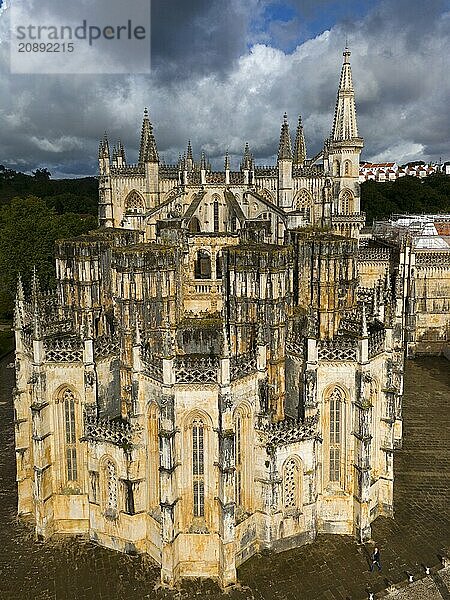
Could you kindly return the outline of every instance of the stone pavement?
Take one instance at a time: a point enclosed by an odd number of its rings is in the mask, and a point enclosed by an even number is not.
[[[224,596],[213,582],[186,582],[177,592],[158,588],[158,567],[145,556],[132,557],[109,551],[84,541],[64,538],[43,544],[35,542],[31,526],[15,518],[16,504],[11,396],[12,371],[4,368],[10,360],[9,356],[0,366],[0,600],[138,600],[146,598],[161,600],[219,598],[258,600],[360,600],[368,598],[368,590],[374,591],[376,599],[387,594],[386,588],[393,583],[402,588],[386,598],[418,600],[450,600],[450,577],[447,569],[438,571],[440,564],[438,555],[450,550],[450,362],[436,358],[421,359],[407,364],[404,406],[405,432],[403,449],[395,454],[395,520],[380,517],[373,525],[373,539],[380,548],[383,567],[382,572],[369,573],[368,560],[372,545],[360,546],[351,537],[322,535],[311,545],[279,554],[257,555],[240,567],[238,575],[241,585]],[[406,587],[407,571],[412,573],[416,582]],[[424,565],[432,568],[431,576],[425,577]]]

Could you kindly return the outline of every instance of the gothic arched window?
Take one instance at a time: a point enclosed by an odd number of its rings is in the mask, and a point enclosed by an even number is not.
[[[205,489],[204,448],[204,424],[202,419],[195,419],[192,424],[192,482],[193,504],[193,509],[194,517],[204,517],[205,513],[204,505]]]
[[[353,213],[353,195],[350,190],[345,190],[342,195],[341,198],[340,205],[341,211],[340,209],[341,214],[347,215]]]
[[[159,486],[159,448],[158,425],[158,411],[157,406],[153,403],[149,411],[148,418],[148,497],[149,507],[157,507],[160,501]]]
[[[145,205],[142,197],[137,191],[133,190],[128,195],[125,200],[125,212],[130,213],[144,212]]]
[[[343,421],[343,404],[344,400],[343,393],[337,386],[331,394],[329,398],[329,482],[340,483],[341,479],[341,455],[342,443]]]
[[[203,250],[199,250],[197,253],[195,263],[195,271],[194,275],[195,279],[211,279],[211,259],[210,255],[207,251]]]
[[[76,438],[75,404],[75,398],[73,392],[67,388],[63,394],[65,422],[65,434],[66,456],[66,467],[67,481],[72,482],[77,480],[77,461]]]
[[[118,482],[116,468],[115,464],[110,460],[108,460],[105,465],[106,493],[106,509],[111,513],[115,513],[118,508]]]
[[[197,233],[201,232],[201,228],[199,220],[196,216],[193,216],[190,221],[189,224],[188,228],[190,233]]]
[[[297,193],[294,199],[293,205],[293,209],[302,213],[305,218],[309,219],[310,215],[310,210],[312,203],[312,197],[310,193],[307,189],[303,188]]]
[[[219,204],[218,200],[215,199],[213,203],[213,216],[214,232],[219,232]]]
[[[242,445],[243,429],[242,417],[240,413],[238,413],[235,422],[235,469],[236,467],[235,476],[235,501],[237,506],[241,506],[242,500],[243,459],[243,449]]]
[[[285,510],[292,510],[300,507],[301,503],[301,476],[298,461],[294,458],[289,458],[285,464],[283,475],[283,506]]]
[[[220,252],[218,252],[216,256],[216,279],[222,279],[222,253]]]
[[[251,457],[251,453],[252,443],[250,438],[252,429],[251,424],[251,415],[250,408],[244,404],[239,407],[235,413],[234,419],[235,435],[235,500],[237,508],[243,511],[247,511],[251,510],[252,498],[252,487],[251,474],[252,470]]]
[[[351,173],[351,162],[347,160],[344,164],[344,174],[345,176],[349,176]]]

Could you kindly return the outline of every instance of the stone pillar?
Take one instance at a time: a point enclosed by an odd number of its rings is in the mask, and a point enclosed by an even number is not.
[[[372,405],[370,399],[370,383],[372,379],[369,373],[363,370],[359,374],[359,389],[357,397],[354,403],[355,421],[355,430],[354,434],[356,442],[355,447],[355,463],[354,500],[354,534],[360,543],[364,543],[370,540],[371,536],[370,503],[371,470],[370,459],[370,454],[372,437],[371,433]]]
[[[173,543],[177,534],[177,525],[175,521],[175,510],[177,501],[175,471],[176,467],[174,459],[175,427],[174,397],[166,388],[162,403],[159,435],[160,443],[160,491],[161,497],[160,504],[162,520],[161,527],[161,540],[162,544],[161,563],[161,581],[163,585],[174,586],[177,579],[176,572],[176,560],[174,554]]]

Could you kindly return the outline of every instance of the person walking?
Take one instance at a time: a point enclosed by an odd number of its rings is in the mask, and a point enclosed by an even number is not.
[[[377,565],[379,571],[383,570],[382,569],[380,559],[380,552],[378,548],[376,546],[372,555],[372,560],[371,564],[370,571],[373,572],[374,566]]]

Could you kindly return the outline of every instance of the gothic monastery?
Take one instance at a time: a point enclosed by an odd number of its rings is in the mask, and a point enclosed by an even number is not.
[[[366,217],[360,212],[359,157],[364,143],[358,132],[349,51],[345,50],[331,134],[318,155],[308,159],[300,118],[293,147],[287,117],[282,122],[277,164],[257,167],[246,144],[239,171],[232,171],[226,156],[223,171],[212,171],[205,155],[195,163],[191,146],[175,166],[162,164],[147,110],[143,121],[138,165],[127,164],[122,143],[111,152],[106,136],[100,144],[99,229],[78,238],[56,243],[57,290],[42,292],[36,274],[28,297],[19,282],[15,313],[17,387],[14,397],[19,514],[34,517],[37,537],[45,539],[56,533],[82,534],[101,545],[128,553],[148,553],[161,567],[161,583],[174,586],[182,577],[213,577],[225,588],[236,583],[238,565],[260,550],[278,551],[312,542],[319,532],[354,535],[361,542],[371,538],[371,522],[379,515],[393,516],[393,453],[402,440],[403,292],[400,270],[380,252],[366,261],[358,240]]]

